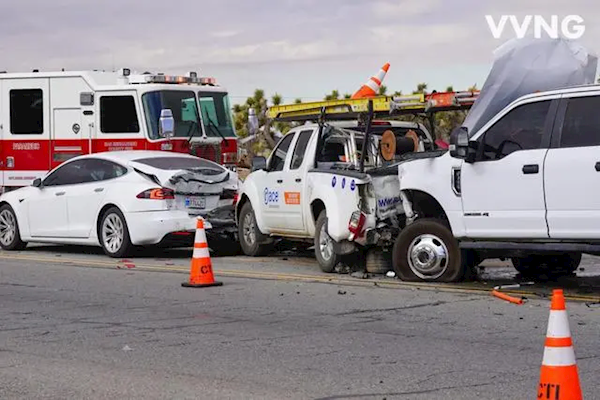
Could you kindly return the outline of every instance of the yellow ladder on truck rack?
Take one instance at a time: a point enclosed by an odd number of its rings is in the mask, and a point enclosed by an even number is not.
[[[446,92],[427,94],[419,94],[399,96],[380,96],[369,98],[332,100],[274,106],[268,109],[268,118],[275,120],[288,121],[311,120],[318,119],[324,107],[328,119],[334,120],[339,119],[355,119],[360,115],[368,112],[369,101],[373,101],[373,114],[379,118],[396,114],[412,114],[466,109],[471,107],[478,95],[478,91],[466,92]]]

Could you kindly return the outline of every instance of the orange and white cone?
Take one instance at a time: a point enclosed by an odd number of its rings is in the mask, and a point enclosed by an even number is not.
[[[570,330],[563,291],[559,289],[555,289],[552,296],[551,307],[542,364],[537,398],[547,400],[582,400],[582,394]]]
[[[182,283],[182,286],[187,287],[199,287],[222,286],[222,282],[216,282],[213,275],[212,266],[204,225],[204,221],[201,217],[197,217],[197,223],[193,255],[191,261],[189,282]]]
[[[352,99],[366,98],[378,96],[379,90],[381,86],[382,82],[386,75],[389,69],[390,65],[389,63],[386,63],[381,69],[377,75],[370,78],[358,91],[353,94]]]

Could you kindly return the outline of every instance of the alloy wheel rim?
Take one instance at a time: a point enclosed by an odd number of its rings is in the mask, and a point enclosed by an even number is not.
[[[417,237],[413,240],[408,248],[407,253],[409,266],[414,274],[424,280],[435,280],[444,274],[448,268],[449,264],[448,250],[446,245],[441,239],[434,235],[428,234],[424,234]]]
[[[124,227],[121,218],[115,214],[110,214],[105,220],[102,227],[102,233],[103,241],[104,245],[110,253],[116,253],[121,247],[123,243],[124,239]]]
[[[8,210],[3,210],[0,214],[0,242],[6,246],[11,244],[16,234],[16,221],[14,215]]]

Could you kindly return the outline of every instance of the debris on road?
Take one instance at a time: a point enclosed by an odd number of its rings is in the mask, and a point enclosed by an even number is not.
[[[346,291],[338,290],[338,294],[341,295],[345,295],[347,292]]]
[[[367,272],[363,271],[356,271],[351,274],[351,277],[361,279],[367,279],[369,278],[369,274]]]
[[[386,274],[387,277],[392,278],[396,277],[396,275],[394,271],[388,271]]]

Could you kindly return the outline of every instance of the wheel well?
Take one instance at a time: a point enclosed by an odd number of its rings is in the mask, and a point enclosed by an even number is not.
[[[107,205],[103,206],[98,215],[98,216],[96,224],[96,231],[98,239],[100,238],[100,226],[102,219],[102,218],[107,211],[109,209],[113,207],[118,208],[116,205],[112,204],[105,204]]]
[[[322,211],[326,209],[325,204],[320,200],[314,200],[311,204],[311,209],[313,220],[314,221],[318,220],[319,215]]]
[[[236,224],[239,224],[239,215],[242,208],[249,200],[248,196],[245,194],[243,194],[240,199],[236,205],[236,212],[235,216],[236,220]]]
[[[410,193],[413,209],[415,211],[418,213],[420,218],[434,218],[442,220],[449,225],[449,220],[443,208],[440,204],[434,197],[427,193],[419,191],[413,190]]]

